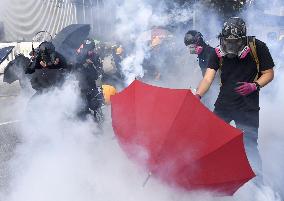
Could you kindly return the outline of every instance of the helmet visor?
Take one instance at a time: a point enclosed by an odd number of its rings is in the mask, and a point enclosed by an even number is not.
[[[243,38],[221,38],[221,44],[222,48],[225,52],[225,53],[229,54],[238,55],[238,52],[242,50],[242,49],[245,45],[245,39]]]

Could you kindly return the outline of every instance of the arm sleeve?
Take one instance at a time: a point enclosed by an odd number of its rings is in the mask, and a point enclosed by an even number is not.
[[[265,43],[262,44],[258,46],[257,47],[257,55],[259,60],[260,66],[260,71],[263,71],[273,68],[275,65],[269,50]]]
[[[219,71],[218,70],[220,66],[220,62],[218,57],[217,56],[216,52],[214,51],[212,51],[209,57],[208,64],[207,63],[207,68],[214,69],[215,71]]]

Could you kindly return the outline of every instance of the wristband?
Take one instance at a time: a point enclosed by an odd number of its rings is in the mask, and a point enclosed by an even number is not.
[[[260,87],[259,83],[255,82],[253,82],[256,86],[257,90],[260,90],[261,86]]]

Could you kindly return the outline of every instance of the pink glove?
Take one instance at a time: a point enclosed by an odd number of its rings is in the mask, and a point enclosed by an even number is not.
[[[256,91],[257,89],[257,87],[255,83],[241,82],[237,82],[237,86],[238,84],[239,86],[235,88],[235,92],[243,96],[246,96]]]

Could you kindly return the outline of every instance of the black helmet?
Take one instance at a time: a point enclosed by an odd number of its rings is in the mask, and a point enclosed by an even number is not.
[[[238,17],[230,17],[224,24],[221,34],[219,35],[220,41],[220,45],[223,51],[227,57],[232,58],[233,58],[239,55],[242,50],[244,49],[247,44],[246,29],[245,21]]]
[[[39,54],[42,60],[42,61],[46,62],[47,65],[52,65],[55,61],[55,49],[54,45],[50,42],[45,41],[41,43],[38,48],[39,50]]]
[[[42,52],[48,53],[50,54],[55,52],[55,48],[53,44],[50,42],[45,41],[43,42],[39,45],[39,51]]]
[[[235,38],[239,38],[246,37],[246,25],[243,19],[242,19],[238,17],[231,17],[225,22],[221,33],[219,36],[219,37],[235,39]]]
[[[203,46],[204,44],[203,35],[199,32],[195,30],[189,30],[185,35],[184,39],[184,43],[186,46],[194,44]]]
[[[87,50],[87,52],[93,50],[96,46],[94,41],[89,39],[85,39],[87,40],[84,40],[83,46],[83,50],[84,48],[86,52]]]

